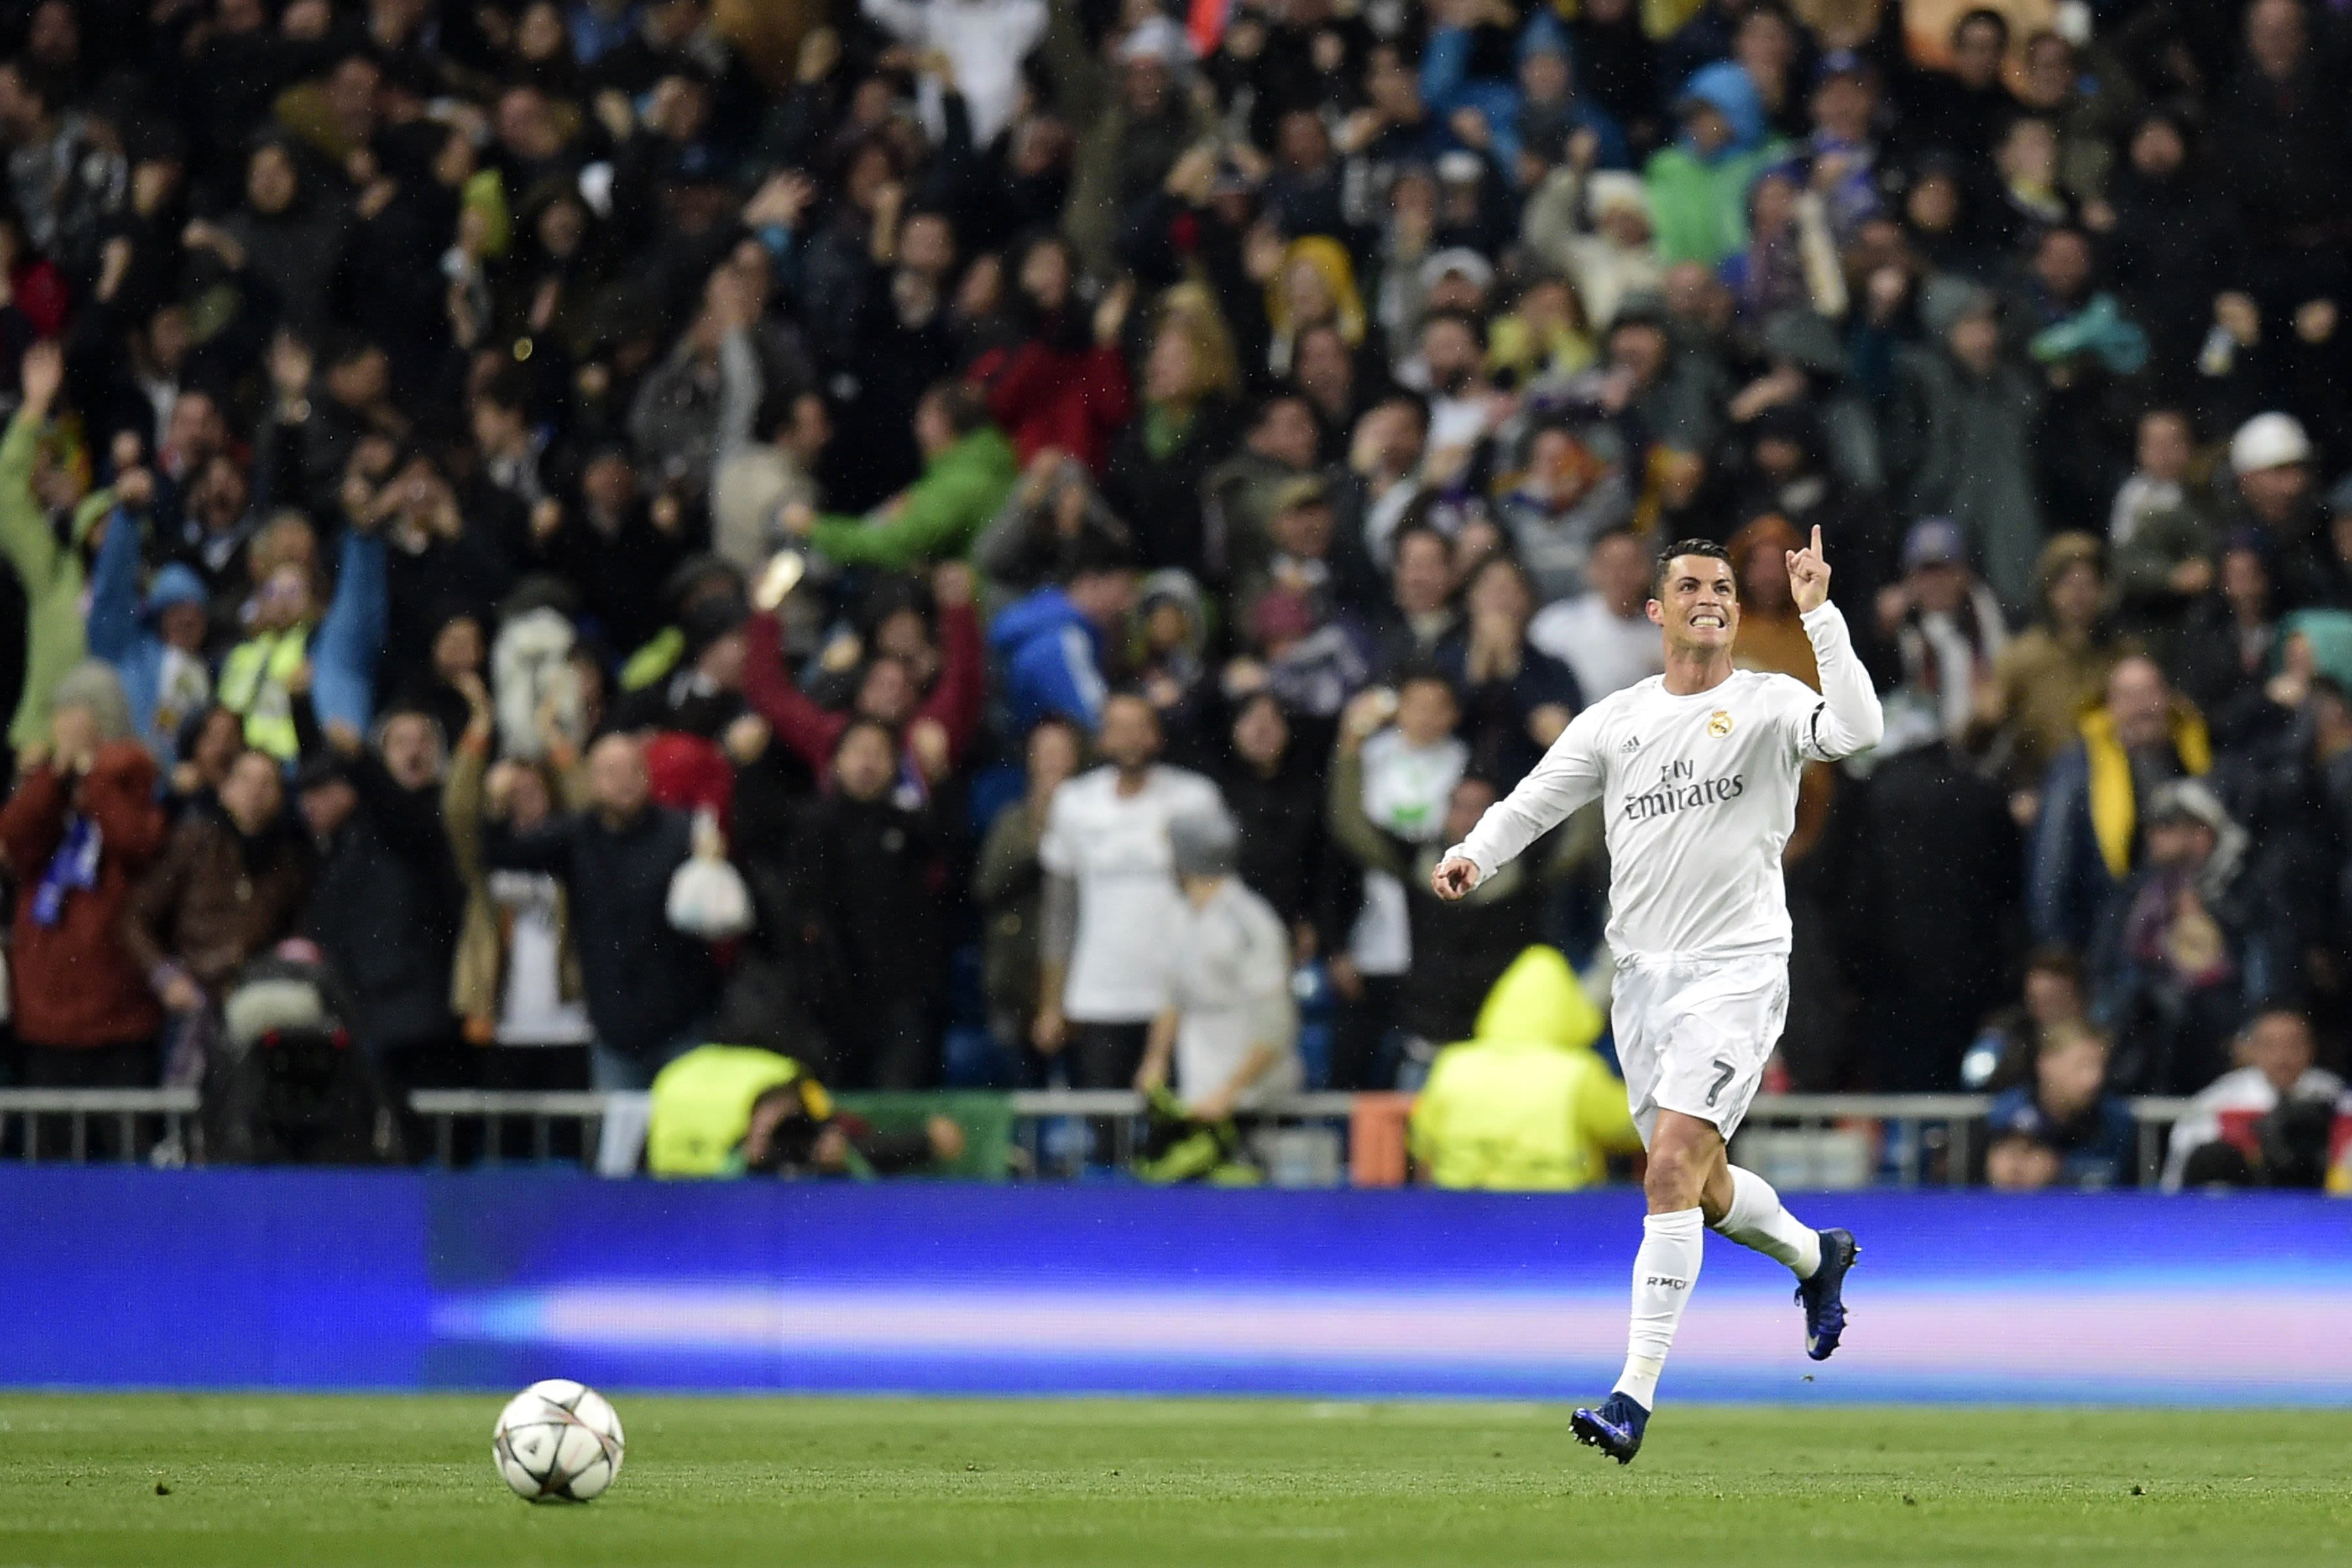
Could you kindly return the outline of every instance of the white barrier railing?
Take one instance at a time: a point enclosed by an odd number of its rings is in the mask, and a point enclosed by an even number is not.
[[[409,1109],[429,1130],[424,1156],[447,1168],[491,1145],[490,1157],[575,1161],[614,1174],[634,1170],[644,1133],[646,1097],[587,1091],[447,1090],[416,1090]],[[1850,1128],[1858,1132],[1857,1147],[1891,1149],[1898,1184],[1963,1184],[1969,1179],[1989,1097],[1964,1095],[1788,1094],[1759,1096],[1751,1109],[1742,1140]],[[154,1145],[182,1148],[184,1123],[198,1109],[196,1091],[186,1089],[0,1089],[0,1159],[81,1163],[99,1158],[142,1159]],[[1087,1155],[1085,1122],[1108,1126],[1112,1162],[1125,1163],[1143,1107],[1142,1097],[1129,1090],[1016,1090],[1007,1097],[1030,1173],[1075,1175]],[[2181,1099],[2141,1098],[2128,1102],[2137,1127],[2139,1181],[2152,1186],[2160,1170],[2167,1132],[2191,1103]],[[1338,1091],[1280,1097],[1258,1114],[1261,1121],[1347,1126],[1359,1097]],[[1048,1134],[1056,1125],[1081,1130],[1061,1139],[1062,1157],[1047,1157]],[[528,1154],[506,1155],[520,1129]]]

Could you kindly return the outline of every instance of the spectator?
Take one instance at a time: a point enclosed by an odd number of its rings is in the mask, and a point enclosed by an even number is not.
[[[1012,447],[986,417],[985,405],[967,387],[941,385],[925,394],[916,408],[914,429],[925,466],[922,477],[879,513],[865,519],[821,518],[804,505],[785,507],[781,519],[786,532],[805,540],[817,552],[844,564],[868,563],[903,570],[965,557],[1009,494],[1018,471]]]
[[[1003,608],[989,629],[990,647],[1003,680],[1003,695],[1013,733],[1024,734],[1041,719],[1053,714],[1092,729],[1100,720],[1136,593],[1136,575],[1122,557],[1108,555],[1081,556],[1061,584],[1045,587]]]
[[[1682,132],[1676,143],[1653,154],[1643,172],[1656,225],[1658,258],[1665,266],[1693,260],[1713,268],[1747,244],[1746,195],[1757,175],[1779,155],[1781,146],[1770,134],[1755,85],[1738,66],[1724,60],[1698,70],[1680,90],[1674,106]]]
[[[1527,205],[1523,238],[1545,265],[1568,276],[1591,324],[1603,331],[1612,324],[1624,300],[1661,292],[1664,284],[1654,237],[1649,187],[1633,174],[1601,171],[1580,182],[1573,168],[1554,169]]]
[[[165,1082],[193,1086],[202,1073],[220,1000],[242,966],[292,932],[312,879],[311,857],[306,841],[287,814],[279,765],[268,754],[249,748],[239,754],[218,786],[217,799],[184,815],[159,858],[135,889],[122,911],[121,941],[166,1014]]]
[[[1128,523],[1148,566],[1201,571],[1208,561],[1197,497],[1202,479],[1232,442],[1240,379],[1233,340],[1212,299],[1203,290],[1186,285],[1164,296],[1140,375],[1139,416],[1113,446],[1103,485],[1113,513]]]
[[[1595,539],[1584,573],[1589,586],[1580,593],[1547,604],[1529,623],[1527,636],[1531,646],[1568,665],[1584,699],[1590,703],[1664,670],[1663,646],[1657,628],[1646,616],[1652,571],[1650,550],[1640,536],[1627,529],[1612,529]]]
[[[1528,438],[1526,471],[1496,505],[1497,520],[1507,531],[1542,602],[1549,604],[1583,590],[1588,559],[1599,534],[1630,521],[1633,500],[1628,482],[1623,451],[1617,432],[1601,421],[1580,429],[1564,421],[1538,423]]]
[[[932,574],[940,646],[935,655],[926,644],[915,658],[883,648],[866,663],[848,712],[824,709],[790,679],[783,665],[782,624],[773,611],[752,616],[747,626],[740,686],[751,711],[772,727],[776,736],[814,773],[831,767],[845,728],[858,718],[869,719],[902,735],[903,757],[897,775],[902,789],[919,800],[945,779],[971,744],[980,719],[983,652],[972,604],[971,572],[960,563],[949,563]],[[934,667],[927,691],[919,669],[926,664]]]
[[[49,701],[51,741],[18,752],[19,782],[0,816],[0,847],[18,891],[10,940],[11,1016],[23,1055],[23,1082],[34,1088],[140,1088],[157,1081],[160,1008],[121,933],[121,920],[139,879],[164,846],[168,823],[155,801],[156,768],[132,735],[128,702],[108,666],[89,662],[71,671]]]
[[[669,881],[692,851],[686,816],[652,802],[644,747],[629,735],[611,734],[598,741],[588,755],[588,805],[525,831],[513,822],[515,786],[509,776],[490,779],[485,801],[484,863],[493,870],[537,872],[558,878],[566,892],[595,1042],[591,1049],[594,1087],[610,1089],[644,1089],[661,1066],[698,1043],[717,997],[717,974],[706,944],[671,927],[666,914]]]
[[[488,870],[482,854],[483,820],[495,727],[488,694],[477,677],[467,688],[472,710],[451,759],[441,809],[455,868],[467,898],[452,964],[451,1005],[470,1044],[584,1053],[593,1037],[565,890],[558,878],[544,872]],[[581,805],[584,784],[573,752],[557,736],[546,760],[501,763],[510,830],[526,836],[543,827],[561,811]],[[561,1084],[569,1074],[525,1074]]]
[[[2253,923],[2263,896],[2247,864],[2247,837],[2202,782],[2182,778],[2157,790],[2146,813],[2144,862],[2111,902],[2096,949],[2097,996],[2095,1010],[2118,1043],[2115,1081],[2146,1094],[2184,1094],[2210,1079],[2221,1066],[2226,1046],[2257,1000],[2272,990],[2276,962]]]
[[[1439,1051],[1411,1113],[1411,1152],[1424,1179],[1442,1188],[1562,1192],[1597,1184],[1606,1177],[1608,1158],[1635,1153],[1641,1146],[1624,1103],[1623,1088],[1590,1047],[1602,1031],[1603,1020],[1561,957],[1550,949],[1531,946],[1502,974],[1478,1014],[1475,1034]]]
[[[1069,721],[1055,718],[1039,722],[1027,735],[1024,793],[1000,809],[981,845],[971,887],[982,921],[982,991],[990,1030],[1001,1050],[1016,1060],[1029,1051],[1032,1027],[1039,1010],[1040,951],[1045,877],[1039,854],[1055,793],[1078,772],[1084,759],[1084,739]]]
[[[1388,563],[1391,603],[1378,620],[1378,644],[1374,658],[1375,674],[1389,677],[1399,668],[1428,661],[1446,638],[1460,627],[1460,615],[1453,600],[1456,584],[1454,541],[1445,532],[1422,519],[1409,519],[1391,537]]]
[[[1260,690],[1241,698],[1234,705],[1229,737],[1230,750],[1213,776],[1234,820],[1239,838],[1235,873],[1280,916],[1300,958],[1338,952],[1336,870],[1324,826],[1324,805],[1317,746],[1271,691]]]
[[[2157,409],[2142,416],[2137,427],[2135,471],[2117,491],[2109,519],[2108,534],[2124,618],[2144,633],[2160,636],[2176,631],[2192,605],[2214,585],[2213,542],[2200,499],[2189,486],[2194,437],[2187,416],[2175,409]]]
[[[1443,904],[1430,889],[1428,874],[1457,829],[1465,833],[1502,793],[1489,777],[1456,773],[1444,790],[1436,820],[1399,818],[1393,804],[1400,784],[1393,777],[1375,788],[1372,766],[1393,773],[1423,760],[1435,747],[1413,747],[1406,724],[1427,728],[1419,711],[1409,714],[1401,693],[1394,731],[1378,731],[1377,694],[1367,694],[1343,721],[1330,771],[1328,819],[1333,841],[1366,873],[1366,910],[1356,930],[1360,991],[1344,1017],[1333,1073],[1336,1087],[1381,1088],[1396,1081],[1398,1065],[1418,1075],[1444,1043],[1466,1037],[1483,999],[1514,958],[1542,936],[1544,905],[1551,889],[1592,858],[1598,847],[1599,815],[1582,812],[1555,832],[1546,854],[1521,858],[1458,905]],[[1365,938],[1387,923],[1393,975],[1378,979],[1364,959]],[[1438,687],[1416,684],[1416,710],[1439,707]],[[1392,1062],[1382,1037],[1392,1027],[1402,1034]],[[1349,978],[1334,974],[1345,996]],[[1384,908],[1378,889],[1391,888]]]
[[[1134,1086],[1144,1093],[1172,1086],[1189,1118],[1213,1124],[1300,1087],[1297,1022],[1290,988],[1290,942],[1279,919],[1235,874],[1240,842],[1233,822],[1221,813],[1178,816],[1168,826],[1172,866],[1185,903],[1184,918],[1172,932],[1167,1001],[1154,1018]]]
[[[1901,552],[1905,576],[1877,595],[1875,641],[1881,685],[1892,684],[1883,750],[1893,752],[1937,736],[1959,746],[2000,699],[1993,678],[2010,645],[2006,624],[1991,591],[1969,569],[1961,532],[1948,519],[1928,518],[1913,524]]]
[[[2025,1080],[2043,1038],[2059,1024],[2089,1024],[2088,984],[2083,963],[2071,949],[2045,945],[2027,955],[2020,1003],[1991,1014],[1970,1046],[1961,1064],[1960,1085],[1970,1092],[2000,1091]]]
[[[48,700],[60,681],[85,656],[86,644],[80,601],[85,583],[78,527],[66,545],[61,545],[48,514],[55,508],[79,500],[79,487],[69,458],[44,435],[63,381],[64,359],[53,343],[35,345],[23,355],[22,397],[0,443],[0,548],[25,594],[23,689],[7,738],[19,748],[40,743],[48,734]]]
[[[1084,464],[1049,447],[1038,452],[973,550],[973,562],[992,584],[1012,595],[1025,594],[1067,576],[1083,559],[1132,553],[1133,544],[1125,524],[1112,514]]]
[[[2237,429],[2229,445],[2229,462],[2237,488],[2234,521],[2258,529],[2273,558],[2288,607],[2340,600],[2320,544],[2328,535],[2327,523],[2315,491],[2313,466],[2315,453],[2303,425],[2289,415],[2274,412],[2257,415]]]
[[[293,713],[297,688],[307,688],[322,721],[362,730],[372,716],[374,668],[383,647],[389,611],[386,543],[371,524],[388,504],[379,496],[344,533],[332,598],[320,616],[313,539],[299,525],[286,536],[287,554],[256,574],[257,588],[249,617],[250,636],[229,650],[222,662],[215,693],[222,705],[244,717],[247,743],[285,763],[294,760],[299,749]],[[266,534],[256,539],[256,560],[269,560],[263,548],[273,541]]]
[[[2133,1179],[2134,1124],[2127,1107],[2105,1089],[2107,1041],[2094,1029],[2067,1024],[2049,1032],[2034,1056],[2032,1080],[1998,1096],[1987,1116],[1991,1143],[1988,1163],[1989,1180],[2001,1187],[2066,1186],[2096,1190],[2129,1184]],[[2019,1138],[2047,1148],[2056,1156],[2056,1173],[2050,1174],[2039,1160],[2006,1147]]]
[[[2042,523],[2032,486],[2032,455],[2031,434],[2042,396],[2040,387],[2002,353],[1995,298],[1989,290],[1955,278],[1932,279],[1922,291],[1918,312],[1927,337],[1900,359],[1901,387],[1886,436],[1889,471],[1902,507],[1914,515],[1947,515],[1962,527],[1988,582],[2012,612],[2027,606]]]
[[[1160,1010],[1169,976],[1165,935],[1181,916],[1171,867],[1168,824],[1186,812],[1223,811],[1214,785],[1198,775],[1157,763],[1161,739],[1156,710],[1141,696],[1119,692],[1104,703],[1097,740],[1105,764],[1068,781],[1055,793],[1038,857],[1047,874],[1043,925],[1039,1010],[1032,1037],[1042,1055],[1066,1057],[1069,1081],[1079,1088],[1121,1088],[1131,1082],[1143,1057],[1149,1025]]]
[[[2101,545],[2090,533],[2070,532],[2054,537],[2043,547],[2036,564],[2038,618],[1998,656],[1977,713],[1979,723],[2000,730],[2007,750],[2009,775],[2029,789],[2073,739],[2083,714],[2094,705],[2119,660],[2137,651],[2137,643],[2118,636],[2108,624],[2107,584]]]
[[[2235,1068],[2222,1074],[2196,1095],[2189,1110],[2173,1124],[2163,1176],[2164,1190],[2173,1191],[2215,1179],[2231,1180],[2250,1165],[2243,1144],[2253,1141],[2255,1158],[2261,1157],[2260,1123],[2283,1106],[2297,1102],[2320,1104],[2333,1115],[2347,1090],[2338,1075],[2315,1067],[2315,1044],[2308,1021],[2301,1014],[2275,1007],[2256,1015],[2231,1042]]]
[[[2160,668],[2143,656],[2121,658],[2108,676],[2104,703],[2080,720],[2077,738],[2053,762],[2040,792],[2027,893],[2028,920],[2035,940],[2085,950],[2125,881],[2144,858],[2146,824],[2141,815],[2156,789],[2173,778],[2201,775],[2210,767],[2210,742],[2201,718],[2175,697]]]
[[[175,562],[158,571],[142,600],[139,573],[146,510],[152,498],[152,479],[142,470],[128,469],[118,476],[113,506],[93,570],[87,627],[89,652],[115,668],[131,706],[133,733],[166,768],[177,762],[177,737],[183,723],[210,704],[213,681],[205,649],[210,630],[205,585],[194,570]]]
[[[837,732],[828,778],[831,790],[810,807],[799,838],[797,886],[806,894],[810,913],[826,921],[844,962],[846,1002],[831,1022],[835,1047],[830,1067],[837,1081],[851,1088],[909,1089],[931,1087],[940,1076],[938,1029],[944,949],[940,914],[944,878],[940,831],[929,811],[900,805],[893,797],[901,746],[886,724],[863,717],[851,719]]]
[[[452,963],[465,902],[441,813],[445,745],[436,722],[427,715],[410,709],[385,718],[373,748],[339,729],[297,777],[297,804],[310,835],[318,864],[304,930],[342,980],[352,1005],[352,1034],[396,1089],[462,1086],[468,1076],[451,1005]]]
[[[1463,595],[1467,625],[1439,648],[1436,664],[1463,691],[1465,736],[1478,764],[1498,780],[1516,781],[1533,766],[1584,703],[1569,667],[1532,645],[1528,635],[1535,601],[1527,575],[1516,562],[1499,555],[1477,567],[1468,580]]]

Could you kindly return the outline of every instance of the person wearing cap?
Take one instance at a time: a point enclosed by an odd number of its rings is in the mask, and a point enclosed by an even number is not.
[[[156,573],[142,602],[138,581],[146,506],[152,495],[152,481],[143,469],[128,469],[117,477],[114,504],[91,574],[87,635],[89,654],[115,668],[130,704],[132,731],[167,773],[177,760],[176,746],[181,723],[210,703],[214,681],[204,649],[209,630],[209,598],[202,578],[187,564],[171,562]]]
[[[1565,273],[1572,282],[1585,314],[1594,331],[1605,331],[1614,320],[1623,300],[1661,292],[1664,275],[1658,260],[1647,188],[1638,175],[1603,169],[1581,179],[1573,168],[1561,168],[1550,174],[1527,204],[1522,225],[1522,240],[1545,265]]]
[[[2045,531],[2034,485],[2037,463],[2032,434],[2042,400],[2039,382],[2003,353],[1995,297],[1987,288],[1955,277],[1938,274],[1921,289],[1919,309],[1925,341],[1899,357],[1897,395],[1886,422],[1885,458],[1897,504],[1911,514],[1947,516],[1962,527],[1986,579],[2012,615],[2024,614],[2033,604],[2034,562]]]
[[[2331,521],[2317,491],[2315,448],[2302,423],[2288,414],[2273,411],[2255,415],[2239,427],[2231,439],[2228,455],[2235,492],[2228,521],[2261,530],[2273,555],[2274,570],[2284,607],[2296,608],[2316,604],[2343,604],[2346,587],[2352,586],[2352,568],[2343,564],[2333,546]]]
[[[1692,260],[1712,268],[1747,245],[1746,196],[1758,174],[1782,156],[1783,145],[1769,134],[1762,105],[1752,82],[1738,65],[1723,60],[1696,71],[1678,94],[1674,107],[1682,130],[1678,142],[1654,153],[1643,170],[1656,226],[1658,255],[1664,266]]]
[[[1220,807],[1174,816],[1167,825],[1171,862],[1182,899],[1182,917],[1171,935],[1166,1002],[1153,1018],[1134,1085],[1140,1093],[1171,1087],[1193,1120],[1215,1123],[1300,1087],[1297,1016],[1290,986],[1291,939],[1273,910],[1235,874],[1240,838],[1231,817]]]
[[[2273,950],[2277,930],[2268,878],[2250,864],[2251,838],[2201,779],[2177,779],[2156,790],[2147,806],[2142,861],[2114,900],[2091,954],[2095,1014],[2116,1032],[2116,1083],[2133,1092],[2161,1095],[2192,1094],[2227,1068],[2230,1041],[2266,994],[2291,982],[2292,956]]]
[[[1192,66],[1192,48],[1182,28],[1168,17],[1155,13],[1127,31],[1110,49],[1117,67],[1116,95],[1082,136],[1076,155],[1069,198],[1064,211],[1063,226],[1090,273],[1099,276],[1113,272],[1114,243],[1124,213],[1159,188],[1184,152],[1221,134],[1213,110],[1184,89]]]
[[[1926,518],[1911,525],[1901,552],[1902,578],[1880,592],[1875,604],[1875,644],[1883,650],[1881,681],[1895,688],[1887,700],[1889,734],[1881,750],[1895,750],[1938,736],[1958,746],[1978,721],[1979,696],[2011,640],[1996,598],[1970,569],[1959,528],[1946,518]]]

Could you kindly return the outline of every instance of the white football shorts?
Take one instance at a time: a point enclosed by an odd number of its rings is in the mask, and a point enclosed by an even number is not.
[[[1782,1034],[1789,1001],[1788,963],[1784,954],[1720,959],[1643,959],[1620,956],[1612,983],[1612,1026],[1632,1111],[1645,1146],[1649,1143],[1659,1110],[1669,1110],[1712,1122],[1727,1142],[1738,1128],[1760,1086],[1763,1071]]]

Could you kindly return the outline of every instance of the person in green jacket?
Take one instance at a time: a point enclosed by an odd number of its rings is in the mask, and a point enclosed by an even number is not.
[[[932,385],[917,404],[912,428],[926,466],[922,476],[904,492],[866,518],[820,515],[804,503],[791,503],[779,514],[782,528],[820,554],[840,564],[866,564],[908,571],[968,556],[975,541],[997,513],[1020,474],[1013,447],[990,422],[981,391],[960,382]]]
[[[1426,1178],[1442,1188],[1562,1192],[1590,1186],[1604,1179],[1608,1155],[1637,1153],[1642,1146],[1628,1108],[1625,1088],[1590,1047],[1601,1031],[1602,1016],[1557,949],[1535,945],[1525,950],[1497,981],[1477,1019],[1472,1038],[1442,1050],[1411,1113],[1410,1149]]]
[[[87,651],[83,606],[87,571],[79,546],[91,524],[111,508],[110,491],[83,498],[76,505],[71,545],[60,542],[47,516],[51,495],[71,479],[63,472],[42,473],[41,443],[63,382],[63,355],[56,342],[41,342],[25,352],[21,373],[22,401],[0,442],[0,554],[20,580],[27,603],[24,689],[8,730],[10,743],[18,748],[48,741],[50,697],[64,675],[84,660]]]
[[[1675,100],[1675,112],[1684,131],[1678,142],[1654,153],[1643,170],[1654,218],[1656,257],[1662,268],[1695,261],[1713,269],[1748,245],[1747,196],[1758,175],[1783,154],[1784,145],[1768,134],[1762,106],[1755,89],[1739,65],[1724,60],[1695,72]]]

